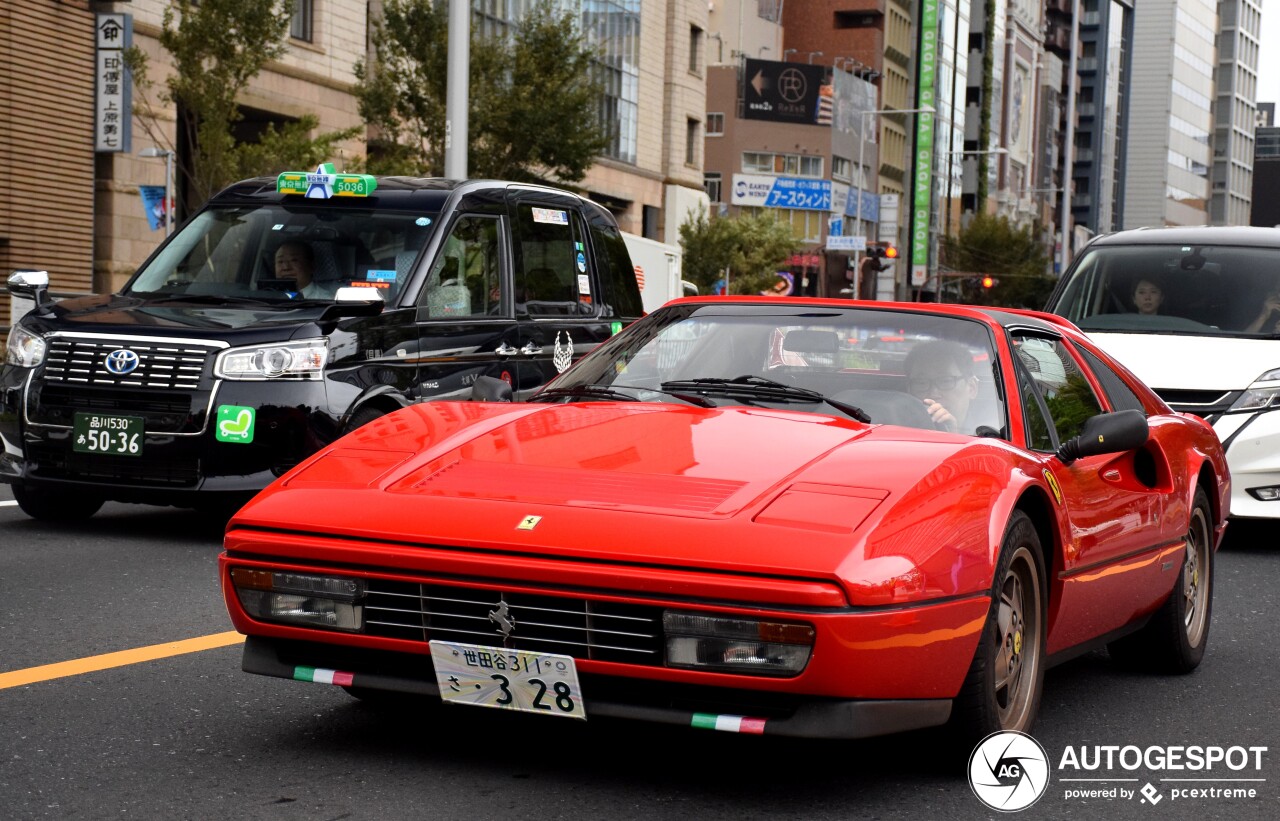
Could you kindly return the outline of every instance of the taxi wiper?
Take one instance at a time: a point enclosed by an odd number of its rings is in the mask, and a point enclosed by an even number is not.
[[[744,375],[732,379],[718,378],[703,378],[663,382],[660,387],[665,391],[686,391],[696,393],[710,393],[739,398],[752,398],[785,402],[792,401],[821,402],[836,408],[852,418],[865,423],[871,422],[870,416],[860,408],[828,397],[819,391],[788,385],[755,375]]]
[[[234,304],[263,306],[279,304],[279,300],[267,300],[245,297],[208,294],[176,294],[159,292],[148,298],[141,293],[132,293],[128,295],[150,299],[155,302],[188,302],[198,304]]]

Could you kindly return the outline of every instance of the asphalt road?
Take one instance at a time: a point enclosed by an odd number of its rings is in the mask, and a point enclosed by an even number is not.
[[[603,720],[577,722],[421,702],[382,711],[357,702],[335,687],[241,674],[237,644],[100,669],[10,687],[15,671],[228,632],[215,572],[221,533],[190,513],[112,504],[84,526],[56,526],[26,519],[0,484],[0,818],[495,819],[958,819],[1003,817],[980,804],[966,780],[966,755],[946,752],[937,735],[922,733],[856,743],[811,743]],[[1043,798],[1018,818],[1280,819],[1280,643],[1276,638],[1280,570],[1280,530],[1237,528],[1220,554],[1209,650],[1202,668],[1190,676],[1169,678],[1122,671],[1100,651],[1050,670],[1035,736],[1047,752],[1054,772]],[[1067,772],[1057,766],[1069,747],[1092,755],[1093,745],[1266,747],[1259,769],[1194,772],[1151,769]],[[1068,788],[1138,790],[1149,782],[1159,793],[1155,805],[1133,798],[1065,798]],[[1253,799],[1177,798],[1173,789],[1255,788]],[[1266,779],[1247,782],[1173,782],[1160,779],[1209,776]],[[1064,782],[1071,776],[1132,778],[1126,782]]]

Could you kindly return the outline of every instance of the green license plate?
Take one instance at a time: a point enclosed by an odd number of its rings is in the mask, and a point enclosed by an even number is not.
[[[76,413],[74,417],[73,440],[73,451],[82,453],[116,455],[138,456],[143,453],[144,417],[101,414]]]

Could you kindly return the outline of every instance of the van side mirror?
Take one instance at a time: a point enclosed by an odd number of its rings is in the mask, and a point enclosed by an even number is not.
[[[1133,409],[1096,415],[1086,420],[1081,434],[1061,444],[1056,456],[1065,464],[1069,465],[1077,459],[1088,456],[1122,452],[1140,447],[1146,442],[1149,436],[1149,427],[1147,419],[1141,411]]]
[[[43,315],[47,315],[47,309],[51,302],[48,296],[49,275],[47,271],[19,269],[14,271],[7,279],[7,288],[11,295],[33,300],[37,311]]]
[[[473,385],[471,397],[472,401],[493,402],[513,402],[513,390],[511,385],[502,379],[483,375],[478,377]]]

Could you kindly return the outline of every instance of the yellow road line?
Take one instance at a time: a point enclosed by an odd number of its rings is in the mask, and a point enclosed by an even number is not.
[[[0,673],[0,689],[4,689],[64,677],[228,646],[244,642],[245,637],[237,632],[230,631],[184,640],[153,645],[3,673]]]

